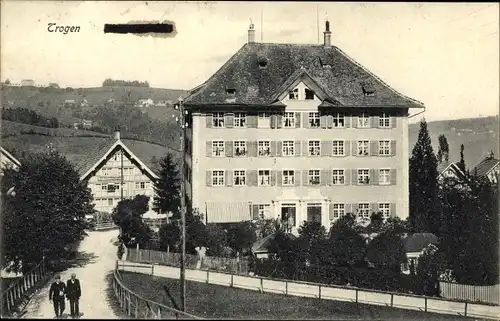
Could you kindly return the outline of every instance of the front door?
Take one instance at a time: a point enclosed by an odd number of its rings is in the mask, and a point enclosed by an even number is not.
[[[296,205],[294,204],[283,204],[281,207],[281,219],[286,231],[289,232],[291,231],[292,227],[295,227],[296,221]]]

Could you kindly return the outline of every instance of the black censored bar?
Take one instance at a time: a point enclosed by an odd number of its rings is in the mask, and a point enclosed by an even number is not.
[[[161,23],[155,24],[104,24],[104,33],[109,33],[126,34],[130,33],[135,34],[160,33],[168,34],[173,32],[174,28],[173,24]]]

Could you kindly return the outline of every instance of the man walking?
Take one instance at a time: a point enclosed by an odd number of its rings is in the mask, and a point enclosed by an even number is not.
[[[53,301],[54,310],[57,318],[61,317],[65,309],[65,301],[66,287],[63,281],[62,283],[60,275],[56,275],[55,280],[55,281],[51,286],[49,292],[49,301]]]
[[[81,289],[79,280],[76,278],[76,274],[72,272],[71,277],[71,279],[67,281],[67,286],[66,284],[67,292],[67,298],[70,302],[71,317],[76,318],[80,317],[79,316],[79,299],[81,295]]]

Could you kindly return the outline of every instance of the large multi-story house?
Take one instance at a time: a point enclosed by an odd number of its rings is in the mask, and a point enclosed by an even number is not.
[[[327,20],[323,45],[256,43],[253,24],[248,31],[248,42],[203,84],[192,90],[184,100],[184,106],[188,111],[186,141],[186,192],[194,207],[204,214],[206,222],[233,222],[263,218],[281,218],[294,232],[304,220],[316,220],[328,227],[332,221],[350,212],[367,219],[373,212],[382,212],[385,217],[396,216],[403,218],[408,217],[409,197],[408,166],[408,117],[412,108],[424,108],[423,104],[400,94],[336,47],[331,45],[331,34]]]
[[[105,139],[84,159],[78,164],[78,169],[81,174],[81,181],[86,180],[94,198],[95,210],[110,213],[121,199],[132,198],[138,195],[145,195],[150,197],[150,201],[149,205],[151,209],[153,203],[154,189],[153,182],[159,177],[138,158],[124,143],[120,138],[120,133],[116,131],[113,139]]]

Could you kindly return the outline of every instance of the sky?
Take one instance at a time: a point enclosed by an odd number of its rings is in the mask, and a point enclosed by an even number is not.
[[[105,78],[147,81],[154,88],[191,89],[204,82],[247,42],[247,30],[251,20],[255,23],[257,41],[277,43],[317,43],[323,41],[324,21],[328,16],[332,33],[332,43],[398,91],[426,104],[425,118],[429,121],[497,115],[499,111],[500,78],[499,3],[366,3],[262,2],[182,2],[85,1],[8,1],[1,1],[1,79],[17,83],[24,79],[34,79],[37,84],[56,82],[65,87],[99,87]],[[104,24],[151,20],[175,22],[177,35],[170,38],[141,37],[133,35],[103,34]],[[80,33],[51,33],[46,30],[49,23],[65,26],[80,26]]]

